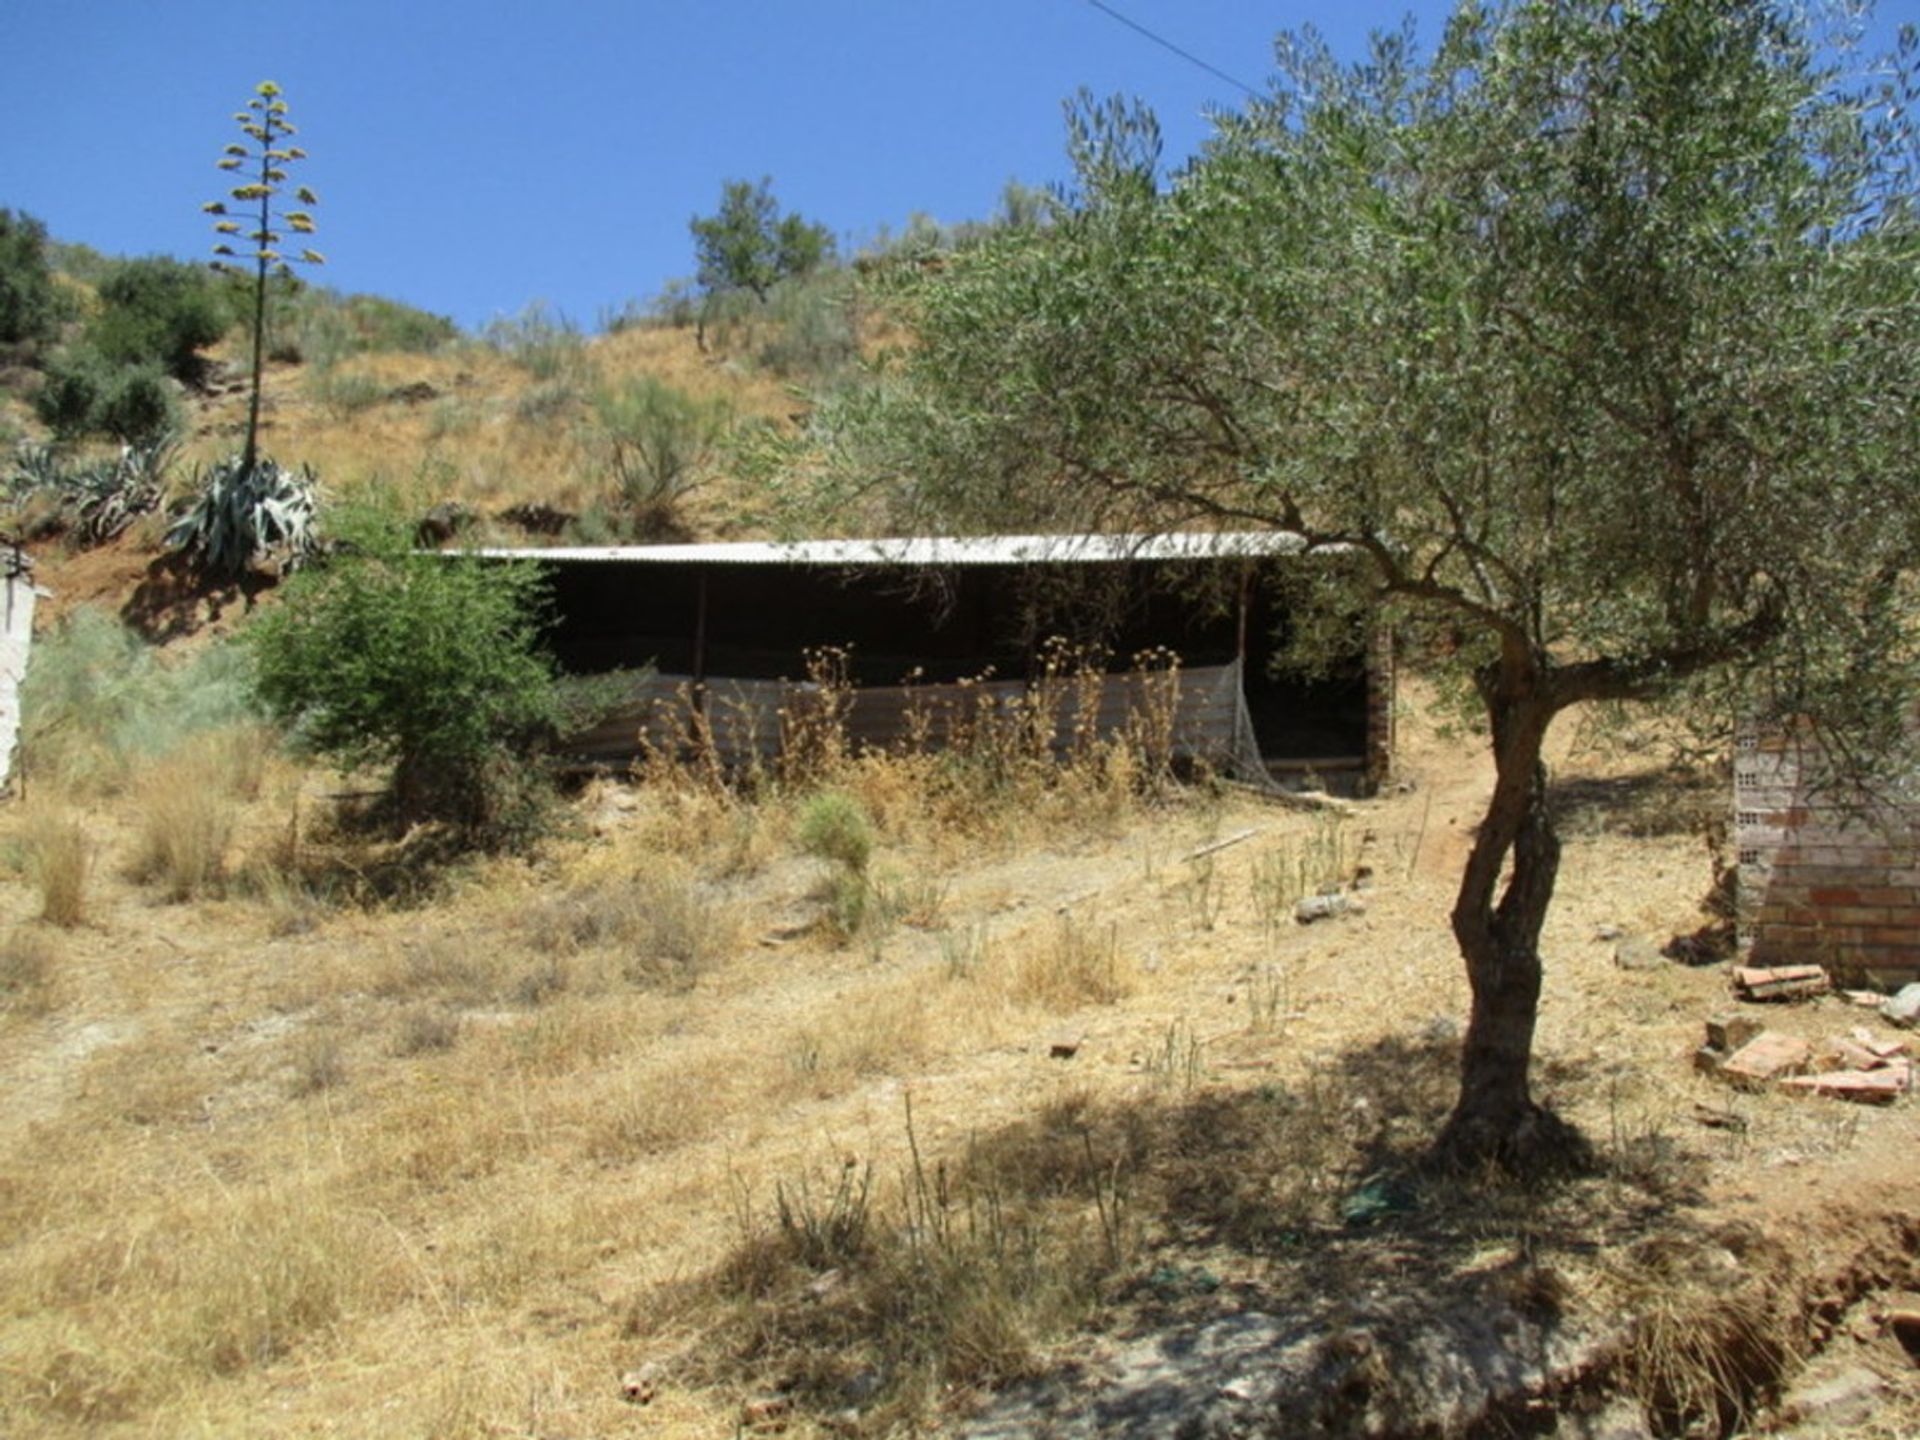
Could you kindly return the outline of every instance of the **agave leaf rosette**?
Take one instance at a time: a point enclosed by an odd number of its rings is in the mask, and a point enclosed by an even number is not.
[[[203,570],[217,575],[236,576],[255,564],[277,557],[285,570],[295,569],[313,553],[317,542],[318,479],[310,465],[295,470],[263,456],[247,467],[241,457],[230,457],[207,467],[194,505],[176,520],[167,534],[168,547],[183,552]]]

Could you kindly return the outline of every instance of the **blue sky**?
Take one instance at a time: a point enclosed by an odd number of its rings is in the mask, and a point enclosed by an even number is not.
[[[1063,175],[1061,101],[1081,86],[1142,97],[1158,110],[1172,160],[1188,154],[1206,135],[1205,111],[1244,99],[1234,85],[1166,51],[1085,0],[546,0],[349,0],[271,5],[195,0],[9,0],[0,30],[0,86],[10,118],[0,130],[0,204],[38,215],[56,236],[120,254],[163,252],[199,259],[210,242],[198,203],[222,193],[214,159],[233,136],[231,116],[263,78],[279,82],[310,157],[297,177],[319,192],[317,248],[330,258],[316,280],[402,299],[473,327],[541,298],[583,323],[692,269],[688,217],[714,208],[723,178],[771,176],[779,200],[856,243],[920,210],[946,222],[988,216],[1008,178],[1042,185]],[[1235,0],[1110,0],[1112,8],[1250,86],[1267,81],[1275,31],[1314,23],[1345,57],[1363,54],[1367,33],[1411,13],[1430,44],[1448,7],[1440,0],[1369,0],[1270,6]],[[1920,17],[1920,0],[1881,0],[1878,30]]]

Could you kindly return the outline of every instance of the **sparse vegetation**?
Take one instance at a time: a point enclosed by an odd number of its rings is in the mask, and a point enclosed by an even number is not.
[[[88,449],[99,405],[85,396],[71,441],[21,451],[7,490],[51,590],[24,695],[23,749],[0,840],[0,1431],[68,1440],[101,1434],[688,1435],[943,1433],[1008,1380],[1069,1377],[1070,1405],[1162,1326],[1173,1380],[1187,1336],[1298,1319],[1316,1371],[1311,1416],[1265,1415],[1277,1433],[1348,1433],[1364,1408],[1422,1424],[1413,1377],[1461,1318],[1602,1358],[1571,1395],[1529,1390],[1524,1425],[1618,1389],[1664,1434],[1757,1431],[1802,1357],[1871,1330],[1872,1301],[1843,1315],[1808,1276],[1920,1289],[1905,1193],[1913,1102],[1872,1110],[1706,1090],[1684,1061],[1725,987],[1714,968],[1621,972],[1595,935],[1687,933],[1707,876],[1698,830],[1725,808],[1718,781],[1552,744],[1565,876],[1541,940],[1556,977],[1539,1010],[1536,1094],[1593,1139],[1595,1173],[1530,1181],[1421,1163],[1454,1098],[1467,991],[1446,923],[1484,790],[1484,759],[1411,703],[1402,730],[1410,790],[1312,811],[1173,767],[1175,656],[1139,657],[1133,722],[1110,736],[1086,721],[1105,657],[1057,642],[1024,695],[925,702],[892,749],[862,750],[847,723],[851,656],[817,653],[774,758],[725,774],[694,721],[639,768],[550,794],[541,746],[599,703],[555,689],[538,649],[537,572],[410,554],[411,525],[331,523],[348,542],[243,615],[154,555],[174,452]],[[883,253],[711,297],[704,357],[685,292],[592,338],[537,308],[476,344],[406,307],[269,280],[265,320],[216,353],[232,367],[263,328],[266,447],[326,463],[330,494],[415,518],[451,499],[473,544],[751,533],[795,493],[792,469],[742,469],[743,433],[787,466],[820,463],[794,436],[799,379],[866,406],[847,361],[922,343],[909,321],[927,278],[1010,263],[1084,226],[1087,195],[1014,193],[994,227],[915,225]],[[213,366],[187,398],[186,462],[218,460],[252,400]],[[77,317],[122,261],[58,245],[58,301]],[[1089,365],[1111,309],[1018,312]],[[1769,1023],[1811,1034],[1878,1022],[1836,999],[1770,1011]],[[1477,642],[1420,628],[1401,656],[1424,703],[1428,670]],[[1300,926],[1295,901],[1366,877],[1365,911]],[[1891,1383],[1866,1434],[1920,1434],[1920,1396]],[[78,595],[153,625],[152,604],[176,605],[187,640],[155,647]],[[1040,421],[1100,422],[1104,390],[1049,388]],[[0,348],[0,383],[47,364],[53,335]],[[1018,473],[1025,442],[986,452],[979,474]],[[611,447],[658,424],[659,453]],[[1117,277],[1166,254],[1116,250]],[[833,523],[879,523],[869,495]],[[673,503],[644,515],[658,474]]]

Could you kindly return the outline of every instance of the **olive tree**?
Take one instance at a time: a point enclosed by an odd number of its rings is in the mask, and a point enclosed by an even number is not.
[[[1496,775],[1450,914],[1472,993],[1457,1105],[1436,1146],[1444,1158],[1526,1165],[1579,1141],[1532,1097],[1529,1075],[1542,973],[1538,944],[1561,859],[1542,747],[1555,718],[1583,702],[1652,701],[1719,684],[1727,703],[1771,703],[1884,742],[1912,678],[1903,604],[1915,547],[1920,280],[1912,137],[1899,118],[1911,91],[1913,45],[1869,82],[1840,73],[1832,36],[1767,0],[1707,5],[1649,0],[1518,0],[1459,8],[1426,61],[1406,31],[1377,39],[1365,64],[1344,67],[1313,39],[1282,37],[1272,92],[1218,121],[1209,147],[1177,176],[1162,176],[1151,117],[1118,102],[1073,107],[1069,134],[1077,181],[1051,227],[1007,232],[906,285],[899,299],[918,336],[876,388],[821,413],[843,505],[855,486],[948,523],[1264,527],[1292,533],[1323,560],[1300,634],[1327,637],[1381,612],[1437,642],[1427,648],[1483,716]]]

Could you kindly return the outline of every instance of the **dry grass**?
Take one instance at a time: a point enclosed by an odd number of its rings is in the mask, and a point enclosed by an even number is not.
[[[1068,916],[1062,916],[1044,938],[1029,937],[1016,951],[1002,950],[1006,963],[1005,982],[1012,997],[1022,1003],[1038,1005],[1051,1010],[1071,1010],[1087,1004],[1112,1005],[1128,993],[1127,971],[1131,968],[1123,957],[1117,925],[1087,926]]]
[[[17,1015],[41,1015],[51,1008],[56,994],[61,953],[59,947],[50,936],[33,927],[14,925],[0,941],[0,1011]]]
[[[94,867],[95,849],[84,822],[70,814],[38,808],[25,817],[20,827],[19,839],[25,872],[39,893],[39,919],[66,929],[80,925],[86,918],[88,884]]]
[[[250,727],[199,735],[171,754],[150,763],[134,783],[131,800],[137,817],[134,851],[130,867],[133,878],[157,886],[169,901],[177,903],[218,891],[228,875],[227,862],[245,802],[258,797],[272,742],[263,730]]]
[[[729,795],[693,772],[580,797],[581,837],[551,841],[532,861],[476,860],[416,892],[377,879],[386,858],[329,833],[313,796],[337,783],[315,776],[298,805],[272,766],[255,799],[237,792],[226,890],[161,908],[116,865],[92,877],[85,926],[64,934],[35,926],[36,886],[1,887],[6,1109],[0,1128],[0,1429],[10,1434],[447,1434],[733,1434],[745,1399],[780,1390],[797,1404],[796,1434],[855,1407],[863,1434],[932,1428],[955,1396],[1039,1369],[1077,1329],[1210,1303],[1281,1306],[1384,1288],[1426,1304],[1476,1265],[1544,1306],[1647,1293],[1595,1263],[1650,1227],[1684,1229],[1707,1164],[1755,1184],[1755,1158],[1790,1145],[1837,1169],[1880,1163],[1898,1110],[1843,1130],[1828,1113],[1745,1100],[1742,1154],[1687,1122],[1696,1083],[1678,1060],[1716,990],[1696,971],[1623,978],[1590,941],[1623,905],[1648,925],[1690,918],[1694,847],[1682,838],[1595,837],[1568,846],[1566,908],[1552,923],[1542,1083],[1616,1159],[1607,1175],[1547,1194],[1408,1182],[1415,1204],[1375,1245],[1341,1210],[1376,1175],[1401,1176],[1450,1097],[1447,1047],[1388,1043],[1461,1004],[1462,986],[1443,928],[1459,831],[1446,795],[1378,801],[1334,843],[1327,822],[1249,802],[1111,792],[1111,759],[1041,780],[911,756],[840,758],[835,775]],[[867,877],[895,921],[863,951],[809,931],[819,867],[796,842],[800,800],[826,783],[855,799],[873,823]],[[1285,897],[1330,868],[1379,868],[1367,915],[1302,928],[1280,913]],[[79,817],[107,854],[133,853],[139,821],[98,802]],[[644,1418],[619,1400],[618,1375],[651,1359],[670,1377]],[[1380,865],[1395,843],[1429,828],[1421,861]],[[983,820],[960,797],[991,810],[1012,787],[1032,808]],[[1048,1039],[1069,1027],[1085,1041],[1073,1060],[1050,1059]],[[1253,836],[1195,864],[1182,856],[1240,829]],[[58,1008],[16,1004],[42,985]]]

